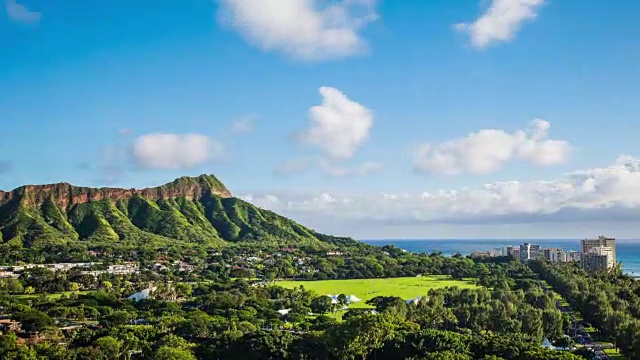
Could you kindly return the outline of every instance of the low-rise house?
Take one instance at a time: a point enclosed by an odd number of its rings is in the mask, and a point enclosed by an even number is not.
[[[190,272],[188,273],[195,271],[195,265],[193,265],[183,262],[179,262],[178,267],[178,271],[183,272]]]
[[[127,262],[127,263],[115,265],[110,265],[107,270],[108,273],[113,274],[119,275],[120,274],[132,274],[137,272],[138,271],[138,267],[136,263],[134,262]]]
[[[15,273],[11,271],[0,271],[0,278],[17,278],[21,275],[16,273]]]
[[[60,328],[60,329],[63,333],[68,334],[78,330],[85,327],[87,325],[83,324],[73,324],[75,325],[70,325],[63,327]]]
[[[148,288],[143,290],[136,293],[135,293],[126,299],[133,300],[136,302],[138,302],[142,300],[145,300],[150,298],[152,293],[158,288],[155,287],[150,287]]]
[[[18,333],[22,331],[21,327],[21,323],[13,320],[11,319],[0,319],[0,332],[5,333],[9,331],[10,331]]]
[[[153,269],[156,271],[163,271],[169,269],[166,266],[160,263],[156,263],[155,265],[154,263]]]

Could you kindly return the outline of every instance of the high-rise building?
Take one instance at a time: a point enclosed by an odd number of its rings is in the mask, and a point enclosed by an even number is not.
[[[603,236],[599,236],[598,239],[586,239],[581,241],[582,247],[582,253],[585,254],[590,253],[592,248],[601,247],[608,247],[612,249],[612,259],[614,266],[617,262],[616,253],[616,240],[613,238],[608,238]]]
[[[581,261],[581,257],[582,253],[577,251],[565,251],[564,256],[564,262],[577,262]]]
[[[520,252],[519,250],[520,260],[523,262],[527,262],[527,261],[540,258],[541,256],[540,246],[538,245],[527,243],[522,244],[524,245],[520,245]]]
[[[613,260],[614,252],[613,248],[606,246],[591,247],[588,252],[582,254],[582,260],[581,262],[582,268],[588,271],[606,271],[610,270],[615,266],[615,262]]]
[[[553,262],[564,262],[565,260],[565,251],[561,249],[557,248],[544,248],[546,249],[542,249],[543,257],[547,260]]]
[[[494,257],[501,257],[502,255],[502,248],[498,247],[491,249],[491,256]]]

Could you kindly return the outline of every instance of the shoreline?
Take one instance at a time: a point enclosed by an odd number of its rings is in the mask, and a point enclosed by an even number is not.
[[[375,246],[393,245],[408,251],[416,253],[423,252],[439,252],[446,256],[452,256],[458,253],[465,256],[471,255],[474,251],[489,251],[496,247],[511,245],[518,245],[522,242],[529,242],[551,247],[556,247],[566,250],[580,251],[580,239],[372,239],[370,240],[360,240],[361,242]],[[617,240],[617,248],[623,247],[624,248],[629,247],[637,251],[637,255],[632,251],[626,255],[618,250],[618,263],[622,264],[623,273],[640,281],[640,245],[640,240],[630,239]]]

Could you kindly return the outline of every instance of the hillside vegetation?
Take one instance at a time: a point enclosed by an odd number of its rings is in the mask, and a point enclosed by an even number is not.
[[[92,244],[117,243],[129,244],[179,242],[217,246],[241,242],[271,242],[321,244],[333,238],[322,235],[276,213],[258,208],[249,203],[233,197],[219,180],[209,174],[194,178],[182,178],[160,187],[141,190],[80,188],[65,184],[21,187],[11,192],[0,192],[0,242],[6,247],[24,248],[43,247],[66,244],[70,242],[84,242]]]

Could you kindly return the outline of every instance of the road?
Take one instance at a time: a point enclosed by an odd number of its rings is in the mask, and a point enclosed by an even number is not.
[[[568,313],[570,317],[571,325],[572,328],[571,331],[573,334],[573,339],[576,340],[578,333],[578,324],[575,318],[569,309],[563,306],[559,300],[556,300],[556,307],[563,313]],[[602,360],[610,360],[610,357],[605,353],[602,345],[594,343],[589,344],[584,344],[584,347],[588,348],[593,349],[597,356]],[[545,293],[549,291],[549,289],[540,279],[536,280]],[[566,334],[571,335],[572,334]]]

